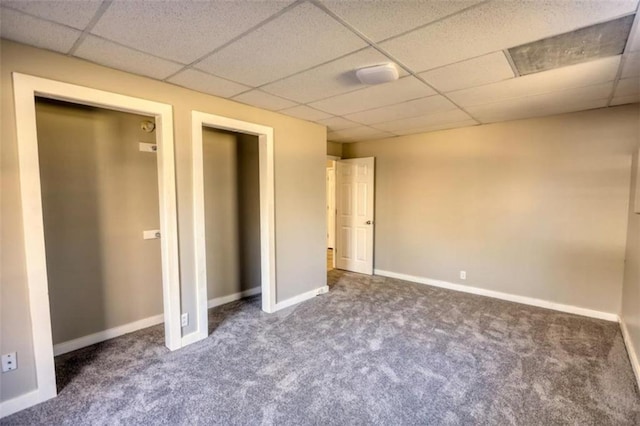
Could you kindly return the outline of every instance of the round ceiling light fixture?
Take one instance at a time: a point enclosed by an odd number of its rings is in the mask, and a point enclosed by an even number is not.
[[[388,63],[379,65],[364,67],[356,70],[356,76],[362,83],[372,85],[385,83],[397,80],[399,76],[397,66],[393,63]]]

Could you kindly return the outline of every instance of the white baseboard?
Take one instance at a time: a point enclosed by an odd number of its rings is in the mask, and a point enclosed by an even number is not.
[[[229,303],[247,297],[253,296],[261,293],[261,287],[258,286],[250,289],[235,293],[231,294],[231,295],[214,298],[208,300],[208,307],[209,309]]]
[[[315,289],[301,294],[285,300],[276,304],[275,311],[278,311],[310,299],[321,294],[327,293],[329,291],[329,287],[326,285]]]
[[[638,353],[632,341],[625,322],[621,316],[620,321],[620,325],[622,332],[623,337],[627,351],[636,379],[639,389],[640,387],[640,362],[638,357]]]
[[[554,310],[579,315],[600,319],[617,322],[619,318],[618,314],[593,310],[529,297],[521,296],[490,290],[421,277],[398,273],[376,269],[373,274],[407,281],[463,292],[504,300]]]
[[[50,397],[44,399],[43,397],[38,389],[26,393],[5,401],[0,402],[0,418],[4,418],[20,411],[38,404],[50,399]]]
[[[97,343],[107,340],[148,327],[163,323],[164,321],[164,314],[160,314],[155,316],[146,318],[123,325],[95,333],[75,339],[54,345],[54,356],[56,356],[76,350]]]

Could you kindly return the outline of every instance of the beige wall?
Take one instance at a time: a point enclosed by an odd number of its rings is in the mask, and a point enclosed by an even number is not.
[[[327,155],[337,156],[338,157],[342,157],[343,149],[343,144],[336,142],[327,141]]]
[[[640,214],[634,212],[634,207],[633,202],[635,198],[640,170],[639,169],[639,159],[637,153],[634,157],[633,176],[638,178],[632,179],[631,200],[629,211],[629,224],[627,236],[627,242],[626,259],[624,275],[624,282],[622,296],[622,309],[621,316],[627,328],[637,357],[640,357]],[[640,134],[640,117],[637,117],[638,123],[638,134]],[[640,148],[640,142],[637,147]]]
[[[261,285],[259,185],[259,173],[258,140],[256,136],[244,135],[205,128],[203,132],[203,144],[207,267],[208,299],[229,295]]]
[[[638,105],[621,107],[451,130],[370,142],[343,145],[345,158],[376,156],[376,193],[375,268],[383,270],[440,280],[618,314],[620,310],[628,216],[631,154],[638,143]],[[459,280],[459,270],[467,270],[467,281]]]
[[[281,301],[326,284],[325,261],[325,185],[326,127],[146,78],[115,70],[70,57],[2,40],[0,47],[2,128],[0,146],[1,152],[1,261],[0,268],[2,272],[0,327],[2,353],[18,351],[19,369],[2,375],[1,398],[6,400],[34,389],[36,385],[32,350],[19,188],[19,177],[11,78],[11,72],[19,72],[166,103],[173,105],[175,143],[182,310],[195,318],[195,303],[192,207],[191,132],[191,110],[197,110],[273,127],[275,135],[275,195],[277,300]],[[193,333],[196,321],[192,321],[183,333]]]
[[[155,134],[141,131],[140,124],[146,117],[101,109],[49,101],[38,101],[36,110],[45,235],[53,340],[54,344],[67,341],[162,313],[162,278],[159,240],[142,240],[143,229],[159,229],[159,210],[156,153],[139,152],[138,142],[154,142]]]

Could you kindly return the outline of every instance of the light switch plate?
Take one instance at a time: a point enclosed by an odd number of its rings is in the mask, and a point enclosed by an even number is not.
[[[139,143],[139,150],[142,152],[147,152],[156,153],[157,151],[157,146],[156,144],[144,143],[140,142],[142,143]]]
[[[143,239],[147,240],[152,239],[157,239],[161,238],[161,234],[159,229],[154,229],[156,230],[147,230],[143,231]]]

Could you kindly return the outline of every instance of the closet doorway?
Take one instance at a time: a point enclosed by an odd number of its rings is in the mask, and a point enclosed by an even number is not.
[[[273,141],[273,128],[202,112],[192,111],[192,129],[194,212],[195,263],[197,294],[197,330],[183,338],[183,345],[206,338],[208,334],[208,308],[249,295],[261,293],[262,310],[269,313],[276,311],[275,239]]]
[[[39,146],[38,131],[48,126],[36,119],[38,115],[54,127],[59,124],[46,115],[57,109],[69,107],[68,118],[75,119],[98,112],[105,122],[117,122],[128,114],[135,114],[134,119],[140,127],[140,118],[154,128],[155,135],[145,142],[147,147],[155,146],[154,152],[156,173],[150,175],[158,181],[148,187],[158,192],[146,198],[156,202],[154,235],[159,234],[159,256],[155,263],[161,270],[159,277],[166,346],[173,351],[181,347],[180,313],[174,159],[173,146],[172,108],[168,105],[22,74],[14,72],[13,76],[25,250],[37,388],[33,398],[39,403],[56,395],[51,306],[61,301],[51,301],[49,281],[69,276],[63,264],[72,265],[75,257],[94,262],[104,260],[107,251],[113,260],[118,258],[117,249],[100,250],[106,235],[95,229],[100,219],[100,205],[91,197],[100,198],[86,188],[102,179],[107,179],[115,164],[124,158],[120,148],[104,146],[103,140],[96,140],[88,145],[83,143],[65,147],[66,152],[61,156],[54,152],[59,141],[46,146]],[[116,226],[117,207],[108,213],[109,237],[118,231],[136,225],[128,222],[121,227]],[[113,273],[117,276],[122,271],[104,270],[97,263],[94,267],[82,268],[77,276],[84,280],[92,269],[98,269],[99,280]],[[109,126],[84,126],[80,132],[87,136],[109,134]],[[122,186],[122,181],[106,183],[108,197],[118,200],[118,185]],[[78,196],[73,201],[82,211],[74,213],[64,207],[64,196]],[[94,335],[78,339],[70,346],[95,343]],[[54,252],[48,244],[61,241],[67,246],[60,252]],[[118,160],[110,164],[97,157],[105,152]],[[61,230],[71,224],[73,228],[70,235],[62,235]],[[141,147],[139,140],[121,142],[134,144],[136,152]],[[141,243],[145,235],[140,228],[137,238]],[[97,333],[102,340],[114,336]],[[53,163],[67,161],[68,168]],[[141,170],[130,170],[132,179]],[[100,296],[93,294],[93,302],[99,303]],[[40,160],[42,154],[55,157]],[[116,327],[109,332],[123,331]],[[130,199],[131,204],[140,200]],[[83,244],[73,245],[74,240]],[[80,314],[76,320],[84,320]],[[48,211],[43,211],[43,203]]]

